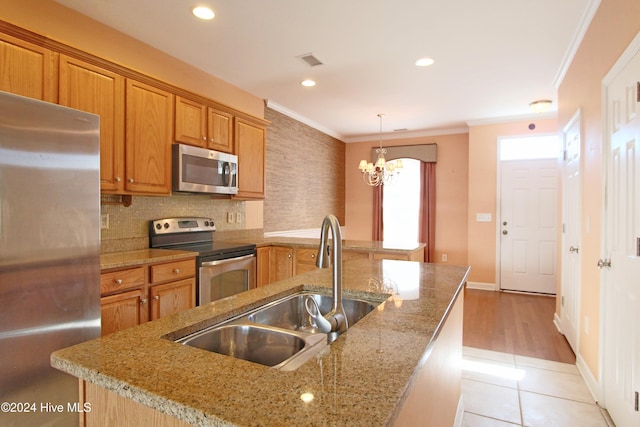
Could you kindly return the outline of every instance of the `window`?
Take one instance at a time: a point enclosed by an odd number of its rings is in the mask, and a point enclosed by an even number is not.
[[[415,242],[419,241],[419,220],[420,198],[420,161],[415,159],[403,158],[403,169],[391,185],[385,185],[383,192],[383,222],[384,226],[383,233],[385,242]]]
[[[500,160],[516,160],[535,159],[558,158],[561,153],[561,148],[560,141],[557,135],[551,135],[547,136],[525,137],[500,138]]]

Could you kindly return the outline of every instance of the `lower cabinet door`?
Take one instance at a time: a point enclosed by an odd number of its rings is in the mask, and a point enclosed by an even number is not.
[[[102,336],[140,324],[148,320],[148,305],[144,292],[140,289],[101,298],[101,308]]]
[[[150,288],[151,308],[151,320],[157,319],[185,310],[195,307],[195,278],[187,279],[160,285],[155,285]]]

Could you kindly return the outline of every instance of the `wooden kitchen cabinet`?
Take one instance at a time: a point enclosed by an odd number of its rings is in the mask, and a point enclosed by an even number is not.
[[[125,157],[125,191],[131,193],[157,195],[171,195],[171,151],[173,128],[174,95],[168,92],[149,85],[128,78],[126,82]]]
[[[150,320],[155,320],[185,310],[195,307],[195,276],[196,272],[195,257],[183,260],[160,263],[154,263],[127,268],[108,270],[101,272],[101,304],[102,336],[146,322]]]
[[[151,308],[150,319],[154,320],[182,311],[195,307],[195,278],[191,278],[165,284],[152,286],[150,289],[150,294]]]
[[[65,55],[60,55],[59,76],[59,104],[76,109],[100,115],[100,188],[102,193],[122,193],[124,189],[124,169],[125,159],[124,137],[125,129],[125,78],[115,73]]]
[[[148,320],[148,301],[145,293],[142,289],[138,289],[104,297],[101,298],[101,335],[104,336],[112,333],[121,330],[144,323]]]
[[[295,273],[296,275],[308,272],[316,269],[317,249],[301,248],[296,248],[295,255]]]
[[[294,274],[294,258],[293,260],[294,252],[293,248],[280,246],[272,246],[270,270],[270,283],[276,282],[293,276]]]
[[[270,282],[270,274],[271,252],[271,247],[260,247],[256,249],[257,255],[257,277],[256,279],[257,287],[268,285]]]
[[[236,116],[234,123],[234,152],[238,157],[238,193],[233,197],[239,199],[264,199],[265,195],[265,162],[266,140],[266,129],[265,125],[256,123]]]
[[[175,106],[175,140],[186,144],[228,153],[232,153],[233,149],[233,142],[232,137],[233,127],[233,116],[229,113],[202,104],[176,95]]]
[[[48,49],[8,35],[0,32],[0,90],[19,95],[49,102],[57,102],[57,68],[58,54]]]
[[[194,260],[189,260],[153,265],[150,268],[150,285],[149,294],[151,303],[150,310],[150,319],[153,320],[195,307],[195,279],[196,269]]]

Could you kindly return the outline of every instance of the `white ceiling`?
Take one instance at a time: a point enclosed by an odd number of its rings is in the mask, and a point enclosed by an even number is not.
[[[407,128],[407,134],[434,133],[463,129],[470,123],[532,117],[528,104],[536,99],[551,99],[556,110],[556,87],[599,0],[212,0],[55,0],[63,4],[180,59],[268,101],[275,108],[345,141],[355,141],[379,133],[378,113],[384,113],[384,132]],[[208,4],[217,14],[213,21],[199,21],[192,16],[190,8],[200,4]],[[312,68],[296,57],[310,52],[324,64]],[[414,66],[415,60],[424,56],[435,58],[435,64],[425,69]],[[312,88],[303,88],[299,82],[312,77],[318,84]]]

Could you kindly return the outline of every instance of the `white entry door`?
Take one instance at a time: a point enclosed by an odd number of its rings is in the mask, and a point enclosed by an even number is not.
[[[581,154],[581,120],[580,115],[578,111],[564,129],[564,143],[563,182],[563,225],[561,253],[562,265],[561,296],[561,305],[560,328],[575,353],[578,354],[578,340],[580,309],[581,231],[582,193],[580,160]]]
[[[557,191],[558,175],[557,159],[501,161],[500,240],[500,289],[551,294],[556,294]]]
[[[638,41],[635,55],[626,58],[627,65],[618,73],[612,72],[611,81],[607,86],[607,131],[609,138],[606,184],[605,229],[605,256],[610,259],[611,267],[603,269],[604,309],[604,371],[605,405],[617,426],[640,426],[640,414],[638,410],[640,387],[640,119],[640,82],[640,41]]]

